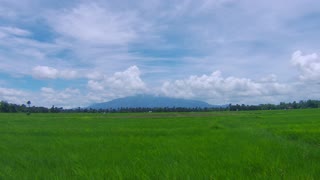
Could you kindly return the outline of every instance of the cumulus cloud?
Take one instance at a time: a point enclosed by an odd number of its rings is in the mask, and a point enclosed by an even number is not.
[[[141,73],[138,67],[136,66],[132,66],[122,72],[117,72],[115,73],[111,76],[106,76],[101,80],[89,80],[87,86],[90,90],[94,91],[98,91],[99,95],[105,97],[107,93],[109,96],[109,98],[114,96],[116,93],[118,97],[123,96],[132,95],[138,93],[142,93],[147,91],[147,89],[146,85],[140,77]]]
[[[3,96],[17,96],[15,95],[20,96],[25,94],[25,93],[21,91],[13,89],[5,88],[0,88],[0,95]]]
[[[142,81],[140,77],[141,73],[138,67],[136,66],[131,66],[126,70],[122,72],[116,72],[112,77],[108,78],[107,77],[107,82],[110,83],[111,86],[117,88],[134,89],[141,90],[145,89],[145,85],[143,81]]]
[[[35,66],[37,67],[33,68],[33,76],[37,78],[44,79],[44,78],[55,79],[58,77],[58,71],[57,69],[46,66]]]
[[[104,90],[104,87],[102,83],[92,80],[89,80],[87,85],[89,89],[90,88],[92,90],[96,91],[100,91]]]
[[[297,67],[301,74],[300,75],[300,79],[303,80],[319,80],[320,78],[320,58],[318,54],[316,53],[309,54],[303,55],[304,54],[300,51],[297,51],[293,53],[292,58],[292,64],[296,67]]]
[[[165,95],[169,96],[187,98],[209,99],[214,100],[217,102],[223,103],[235,101],[237,99],[242,99],[246,102],[245,98],[256,98],[258,101],[262,97],[282,95],[288,92],[289,88],[287,85],[282,84],[273,81],[274,77],[270,80],[270,77],[265,80],[260,82],[245,78],[229,77],[225,78],[222,76],[220,71],[216,71],[209,75],[195,76],[190,76],[188,79],[178,80],[171,82],[165,82],[162,86],[161,92]]]
[[[28,93],[23,91],[9,88],[1,88],[0,86],[0,100],[4,100],[9,102],[12,103],[18,103],[22,104],[26,102],[26,99],[28,95]]]
[[[40,104],[43,104],[48,107],[52,105],[60,107],[68,108],[72,108],[80,106],[85,104],[88,102],[83,98],[83,94],[81,93],[79,89],[72,88],[68,88],[61,90],[56,90],[52,88],[46,87],[42,87],[40,93],[40,98],[36,99],[35,101]]]
[[[46,66],[37,66],[33,68],[32,73],[33,77],[40,79],[55,79],[59,78],[66,79],[73,79],[77,77],[77,72],[72,70],[58,70],[54,68]]]

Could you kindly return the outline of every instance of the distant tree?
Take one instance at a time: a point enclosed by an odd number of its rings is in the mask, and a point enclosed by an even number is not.
[[[9,103],[5,101],[1,101],[0,104],[0,112],[9,112]]]
[[[27,101],[28,109],[27,115],[30,115],[31,111],[30,113],[30,109],[31,101]]]
[[[27,104],[30,109],[31,101],[27,101]]]
[[[53,104],[51,108],[50,107],[50,112],[53,113],[55,112],[55,106]]]
[[[298,105],[295,100],[294,102],[293,100],[292,107],[293,109],[297,109]]]

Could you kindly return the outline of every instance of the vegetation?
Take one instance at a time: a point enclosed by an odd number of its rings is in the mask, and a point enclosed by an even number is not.
[[[157,112],[199,112],[222,111],[241,111],[264,110],[297,109],[316,108],[320,108],[320,100],[312,100],[302,101],[302,99],[299,103],[295,102],[289,103],[282,102],[278,105],[272,104],[248,105],[242,104],[243,105],[235,104],[237,105],[230,104],[225,106],[208,108],[202,108],[198,107],[192,108],[170,107],[154,108],[147,108],[143,107],[131,108],[126,107],[115,109],[98,109],[86,108],[64,109],[59,107],[52,106],[51,108],[30,106],[31,102],[29,101],[27,102],[28,108],[24,105],[11,104],[5,101],[0,101],[0,112],[13,113],[21,112],[32,113],[56,113],[60,112],[75,113],[99,113],[103,112],[110,113],[116,113],[120,112],[122,113],[145,112],[150,112],[148,111]]]
[[[30,116],[20,113],[0,113],[0,179],[162,179],[320,179],[320,109],[298,109],[296,110],[250,111],[201,112],[175,113],[111,113],[87,114],[67,113],[49,114],[37,113]]]
[[[295,101],[287,103],[283,102],[279,102],[281,103],[277,105],[272,104],[268,104],[252,105],[243,105],[245,104],[240,105],[238,104],[234,105],[230,104],[229,107],[231,111],[242,110],[267,110],[292,109],[297,109],[316,108],[320,108],[320,101],[318,100],[310,100],[304,101],[302,100],[297,103],[296,101]]]
[[[54,107],[49,109],[49,108],[44,107],[40,107],[32,106],[31,108],[31,101],[28,101],[27,104],[29,106],[27,106],[24,104],[20,105],[6,102],[7,101],[0,101],[0,114],[1,112],[4,113],[40,113],[57,112],[62,112],[63,108],[56,108]]]

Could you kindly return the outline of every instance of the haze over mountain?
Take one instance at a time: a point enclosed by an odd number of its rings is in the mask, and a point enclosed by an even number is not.
[[[108,102],[98,103],[92,105],[87,108],[98,109],[122,108],[120,107],[128,108],[135,108],[142,107],[147,108],[168,107],[177,107],[190,108],[194,108],[198,107],[199,108],[219,107],[221,106],[212,105],[202,101],[183,99],[174,98],[157,96],[145,95],[139,95],[135,96],[132,96],[116,99]]]

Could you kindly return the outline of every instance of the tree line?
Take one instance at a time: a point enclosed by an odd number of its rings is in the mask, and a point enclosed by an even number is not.
[[[28,105],[22,104],[22,105],[11,103],[6,102],[8,101],[0,101],[0,114],[1,112],[4,113],[51,113],[62,112],[63,110],[63,108],[59,108],[52,106],[51,108],[43,107],[31,106],[30,107],[31,103],[29,100],[26,104]]]
[[[235,105],[229,104],[229,110],[234,111],[253,110],[270,110],[297,109],[317,108],[320,108],[320,101],[318,100],[308,100],[304,101],[302,100],[298,102],[295,101],[287,103],[285,102],[281,102],[278,104],[277,105],[273,104],[266,104],[254,105],[250,105],[240,104],[242,105],[237,104]]]
[[[28,113],[26,114],[35,113],[58,113],[62,112],[67,113],[123,113],[146,112],[199,112],[222,111],[238,111],[261,110],[270,110],[293,109],[319,108],[320,108],[320,100],[308,100],[304,101],[302,100],[298,102],[294,101],[289,103],[281,102],[278,104],[264,104],[256,105],[234,104],[230,104],[225,106],[217,107],[209,107],[203,108],[197,107],[193,108],[173,107],[149,108],[140,107],[136,108],[130,108],[126,107],[120,108],[98,109],[84,108],[63,109],[62,107],[58,107],[52,106],[51,108],[43,107],[32,106],[30,101],[27,102],[27,105],[23,104],[21,105],[5,102],[7,101],[0,101],[0,113]]]

